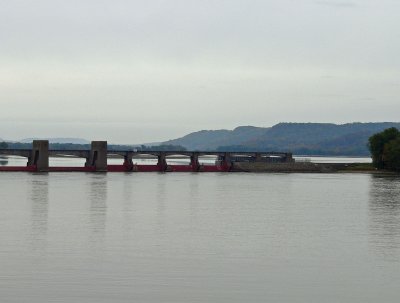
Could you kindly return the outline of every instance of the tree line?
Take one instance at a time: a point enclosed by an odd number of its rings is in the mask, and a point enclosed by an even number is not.
[[[371,153],[372,158],[374,167],[380,169],[384,169],[396,171],[400,171],[400,132],[397,128],[393,127],[385,130],[374,135],[369,138],[369,142],[368,146]]]

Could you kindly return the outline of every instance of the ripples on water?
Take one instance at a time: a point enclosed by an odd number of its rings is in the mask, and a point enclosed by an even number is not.
[[[383,255],[386,260],[399,261],[400,253],[400,180],[398,176],[389,176],[383,177],[379,176],[375,176],[372,183],[371,181],[369,208],[370,215],[369,228],[371,237],[371,241],[377,251]]]
[[[46,174],[0,173],[0,181],[2,194],[0,205],[0,302],[398,302],[400,298],[398,287],[400,283],[400,178],[396,176],[377,176],[366,174],[275,174],[153,173],[111,174],[57,173]]]

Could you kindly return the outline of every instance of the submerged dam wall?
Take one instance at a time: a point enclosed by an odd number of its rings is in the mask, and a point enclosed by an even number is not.
[[[277,163],[257,162],[234,162],[231,171],[242,172],[304,172],[331,172],[338,171],[333,167],[328,165],[316,163],[306,162]]]

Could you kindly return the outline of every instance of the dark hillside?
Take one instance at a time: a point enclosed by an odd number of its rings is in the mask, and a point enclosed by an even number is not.
[[[164,142],[163,144],[181,145],[185,147],[189,150],[212,150],[217,148],[222,145],[243,144],[249,140],[257,140],[261,136],[265,134],[268,128],[262,128],[250,126],[243,126],[235,128],[234,130],[204,130],[192,133],[185,136],[181,138]]]
[[[280,123],[270,128],[250,127],[252,126],[239,127],[233,130],[203,131],[190,134],[179,139],[167,141],[166,144],[178,144],[183,146],[190,150],[206,150],[241,151],[259,150],[260,151],[291,151],[296,154],[321,155],[333,155],[368,156],[369,152],[367,147],[368,137],[387,128],[394,127],[400,128],[400,123],[384,122],[382,123],[352,123],[340,125],[328,123]]]

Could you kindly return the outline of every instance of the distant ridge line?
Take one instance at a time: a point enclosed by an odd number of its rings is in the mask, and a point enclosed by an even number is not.
[[[279,150],[291,152],[295,154],[302,154],[342,156],[369,156],[368,143],[368,138],[374,134],[387,128],[394,127],[400,129],[400,122],[359,122],[339,124],[326,123],[283,122],[270,127],[240,126],[232,130],[221,129],[219,130],[204,130],[191,133],[179,138],[163,142],[163,144],[179,145],[184,147],[189,150],[210,150],[243,151],[254,150],[258,151],[271,150]]]

